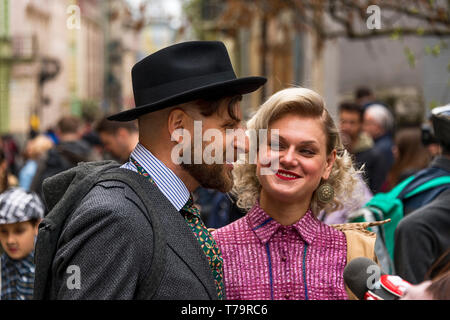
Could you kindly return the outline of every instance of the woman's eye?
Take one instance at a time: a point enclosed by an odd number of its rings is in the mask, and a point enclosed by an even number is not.
[[[271,150],[277,151],[282,150],[285,148],[283,145],[276,143],[271,143],[270,146]]]
[[[303,149],[299,151],[303,154],[309,155],[313,155],[316,153],[312,150],[307,149]]]

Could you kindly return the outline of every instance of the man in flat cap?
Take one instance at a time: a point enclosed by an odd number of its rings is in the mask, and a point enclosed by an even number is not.
[[[204,163],[202,152],[211,144],[221,147],[222,153],[231,148],[245,150],[246,146],[226,137],[230,129],[242,129],[240,103],[242,95],[255,91],[265,83],[266,79],[261,77],[236,78],[224,44],[216,41],[193,41],[173,45],[148,56],[136,64],[132,70],[133,89],[136,107],[109,117],[112,121],[129,121],[138,119],[139,129],[139,141],[128,161],[123,166],[136,180],[143,177],[154,188],[148,194],[152,210],[156,213],[166,239],[165,266],[158,288],[151,299],[221,299],[226,298],[222,275],[222,258],[216,243],[201,220],[198,209],[193,206],[191,193],[200,186],[226,192],[233,186],[230,163],[216,161]],[[144,206],[133,190],[119,181],[109,181],[98,184],[84,197],[68,220],[60,236],[51,272],[51,292],[48,298],[57,299],[137,299],[145,288],[152,266],[153,251],[152,246],[154,228],[145,218],[141,211]],[[194,141],[198,127],[204,132],[210,129],[218,134],[210,144]],[[80,285],[75,289],[66,284],[71,273],[66,270],[71,266],[78,266],[81,277]],[[52,202],[51,198],[46,198],[46,202]]]

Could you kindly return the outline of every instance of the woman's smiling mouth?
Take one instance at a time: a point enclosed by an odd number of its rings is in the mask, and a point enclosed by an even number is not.
[[[279,169],[276,174],[277,177],[283,180],[294,180],[299,178],[301,177],[297,174],[293,172],[285,170]]]

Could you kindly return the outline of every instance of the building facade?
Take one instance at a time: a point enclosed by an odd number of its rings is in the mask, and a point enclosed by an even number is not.
[[[80,115],[82,100],[102,102],[104,94],[105,19],[103,1],[97,0],[42,0],[38,1],[22,0],[1,0],[9,17],[8,29],[11,52],[8,66],[10,71],[7,80],[2,81],[2,87],[7,83],[8,93],[7,99],[2,95],[1,113],[2,117],[0,129],[3,133],[10,133],[20,136],[26,136],[30,130],[44,131],[52,127],[63,114],[71,114]]]

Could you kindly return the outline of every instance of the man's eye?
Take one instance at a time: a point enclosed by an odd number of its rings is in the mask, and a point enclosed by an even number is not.
[[[226,123],[225,124],[221,126],[226,129],[235,129],[239,127],[240,121],[231,121]]]

